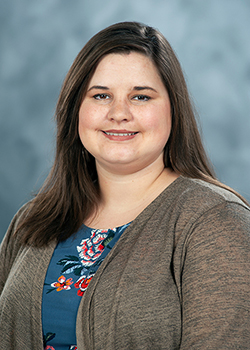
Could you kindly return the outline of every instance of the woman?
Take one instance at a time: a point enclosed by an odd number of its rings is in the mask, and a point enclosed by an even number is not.
[[[126,22],[113,25],[96,34],[85,46],[75,60],[63,84],[56,111],[58,131],[57,136],[57,150],[54,165],[44,186],[36,197],[19,211],[12,222],[1,246],[0,349],[171,349],[248,349],[250,342],[250,304],[249,300],[250,282],[250,214],[246,201],[233,191],[217,181],[205,155],[180,65],[172,49],[164,37],[153,28],[135,22]]]

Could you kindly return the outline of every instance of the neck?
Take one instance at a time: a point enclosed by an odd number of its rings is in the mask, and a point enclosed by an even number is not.
[[[112,171],[111,170],[101,166],[97,161],[96,166],[98,176],[101,199],[96,212],[85,221],[85,224],[93,228],[110,228],[120,226],[134,220],[156,197],[178,177],[178,175],[169,169],[164,168],[163,162],[156,162],[138,171],[124,174],[122,172]]]
[[[90,217],[86,224],[93,227],[102,228],[114,227],[131,221],[165,189],[169,185],[179,176],[173,172],[163,166],[165,165],[157,163],[159,164],[153,164],[143,169],[133,173],[123,175],[123,173],[111,172],[97,163],[97,169],[101,199],[98,210],[97,215]]]

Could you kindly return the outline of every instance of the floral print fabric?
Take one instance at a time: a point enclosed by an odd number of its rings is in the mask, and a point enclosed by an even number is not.
[[[101,263],[120,237],[129,224],[117,228],[104,230],[87,228],[84,224],[77,233],[77,234],[65,241],[59,243],[55,249],[46,274],[43,293],[42,310],[42,319],[44,339],[44,349],[59,350],[76,350],[76,317],[80,301],[93,277]]]

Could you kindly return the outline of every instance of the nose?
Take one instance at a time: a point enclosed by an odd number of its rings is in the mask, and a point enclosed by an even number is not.
[[[118,122],[129,121],[133,118],[130,110],[128,105],[128,101],[127,101],[123,99],[117,99],[113,101],[110,107],[108,114],[108,119],[111,120]]]

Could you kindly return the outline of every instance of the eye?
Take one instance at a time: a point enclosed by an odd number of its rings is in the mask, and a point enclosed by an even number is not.
[[[148,101],[152,98],[146,95],[137,95],[132,98],[138,101]]]
[[[94,99],[99,100],[107,100],[109,97],[109,95],[105,94],[97,94],[93,96]]]

